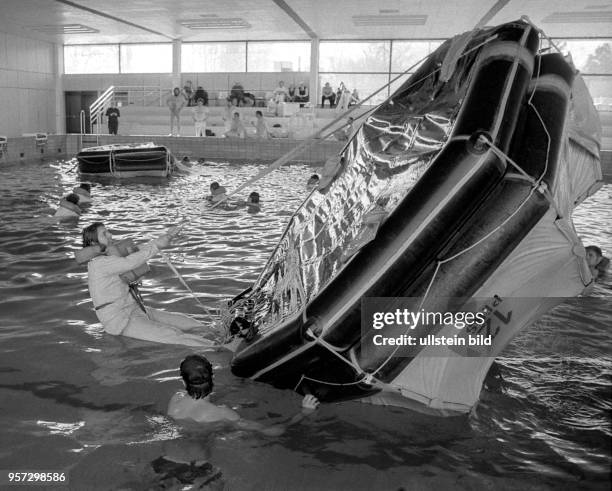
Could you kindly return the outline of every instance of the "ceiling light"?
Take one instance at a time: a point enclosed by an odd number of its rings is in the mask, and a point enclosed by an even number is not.
[[[358,15],[352,17],[354,25],[360,27],[394,26],[409,25],[425,25],[428,17],[427,15]]]
[[[581,23],[608,23],[612,22],[612,11],[579,11],[577,12],[554,12],[542,19],[542,23],[566,23],[570,24]]]
[[[84,25],[78,24],[68,24],[66,25],[49,25],[33,26],[29,26],[28,29],[46,34],[54,35],[57,34],[80,34],[97,33],[101,31]]]
[[[206,29],[240,29],[249,28],[252,26],[242,18],[221,18],[210,16],[200,16],[203,18],[178,21],[179,24],[189,29],[197,30]]]

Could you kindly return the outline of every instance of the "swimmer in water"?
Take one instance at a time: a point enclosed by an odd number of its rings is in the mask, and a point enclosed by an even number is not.
[[[259,423],[242,419],[238,413],[232,409],[224,406],[214,404],[211,400],[214,386],[212,365],[207,359],[199,355],[190,355],[185,358],[180,366],[180,374],[185,386],[185,390],[175,393],[170,400],[168,407],[168,415],[177,420],[189,420],[201,423],[230,422],[243,429],[258,431],[269,436],[278,436],[285,431],[286,426],[282,425],[265,426]],[[296,423],[313,412],[319,406],[319,401],[313,395],[307,395],[302,401],[302,411],[292,418],[287,425]]]
[[[227,209],[234,210],[239,209],[237,208],[247,207],[247,211],[250,213],[255,213],[261,211],[261,206],[260,197],[259,193],[254,191],[249,196],[247,200],[239,200],[232,206],[228,206]]]
[[[223,201],[226,197],[226,188],[222,186],[217,182],[213,182],[210,186],[210,194],[205,198],[213,203]]]
[[[91,193],[91,185],[87,183],[81,183],[79,186],[74,188],[72,192],[79,196],[79,200],[78,204],[81,206],[88,204],[92,202]]]
[[[604,256],[600,247],[594,246],[588,246],[584,249],[586,250],[586,259],[592,274],[594,280],[601,278],[605,276],[610,263],[610,259]]]
[[[70,193],[60,200],[59,207],[55,213],[54,218],[61,220],[71,220],[78,219],[81,214],[81,209],[79,206],[80,199],[78,195],[74,193]]]
[[[307,188],[310,189],[315,188],[318,186],[320,178],[319,178],[318,174],[314,174],[308,179],[307,184]]]
[[[88,284],[96,315],[107,333],[160,343],[204,347],[208,348],[217,346],[213,341],[197,334],[192,334],[184,331],[191,330],[204,332],[205,328],[201,323],[183,314],[154,309],[146,306],[121,275],[146,264],[147,260],[157,255],[160,249],[169,247],[172,240],[178,232],[178,227],[172,227],[164,234],[142,246],[136,251],[124,257],[110,254],[113,238],[102,222],[95,222],[82,230],[83,248],[90,248],[93,252],[87,264],[88,272]]]

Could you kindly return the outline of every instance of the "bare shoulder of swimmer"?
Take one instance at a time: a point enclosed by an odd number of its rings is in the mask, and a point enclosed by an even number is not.
[[[237,421],[241,418],[236,412],[231,409],[221,406],[217,406],[204,399],[195,400],[190,397],[184,392],[179,392],[174,395],[170,401],[168,408],[168,415],[177,420],[192,420],[201,423],[210,423],[222,421]]]

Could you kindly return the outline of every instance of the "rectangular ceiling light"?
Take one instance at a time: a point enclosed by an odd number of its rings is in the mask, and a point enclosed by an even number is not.
[[[427,15],[357,15],[352,17],[354,25],[360,27],[396,26],[409,25],[425,25],[428,17]]]
[[[27,27],[31,30],[51,35],[70,34],[80,34],[97,33],[101,31],[84,25],[78,24],[68,24],[66,25],[51,25],[31,26]]]
[[[542,23],[566,23],[570,24],[585,23],[608,23],[612,22],[612,11],[580,11],[576,12],[554,12],[542,19]]]
[[[252,26],[242,18],[222,18],[214,16],[203,16],[199,19],[192,19],[179,21],[179,24],[189,29],[195,30],[212,29],[240,29],[249,28]]]

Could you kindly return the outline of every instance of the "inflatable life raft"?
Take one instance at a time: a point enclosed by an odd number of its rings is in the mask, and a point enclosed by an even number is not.
[[[331,166],[331,172],[296,211],[273,254],[254,285],[231,301],[227,319],[250,324],[250,334],[237,351],[231,364],[233,374],[312,394],[325,401],[356,399],[450,414],[468,412],[477,403],[484,378],[494,359],[521,329],[531,324],[563,298],[579,295],[592,281],[584,250],[571,221],[572,208],[598,189],[601,179],[598,118],[583,81],[561,54],[540,52],[539,31],[529,23],[519,21],[472,32],[447,41],[383,104],[370,115]],[[374,337],[382,332],[371,323],[371,311],[395,312],[400,306],[419,313],[470,313],[481,316],[476,326],[434,317],[434,323],[417,322],[399,333],[411,335],[416,344],[374,344]],[[441,339],[480,338],[489,342],[467,348]],[[373,212],[380,218],[373,228],[371,218]]]
[[[92,174],[100,176],[128,177],[169,177],[174,169],[174,158],[166,147],[149,142],[141,144],[116,144],[86,148],[80,151],[76,157],[78,161],[78,169],[81,174]]]

